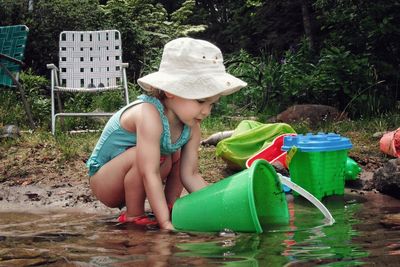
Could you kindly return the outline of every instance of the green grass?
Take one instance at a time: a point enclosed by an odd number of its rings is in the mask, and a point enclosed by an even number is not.
[[[67,161],[73,158],[90,154],[101,133],[87,133],[71,134],[59,131],[55,136],[51,135],[48,129],[39,129],[30,134],[25,132],[19,139],[1,139],[0,147],[5,150],[14,146],[41,146],[58,150],[62,154],[62,159]],[[386,114],[376,118],[362,119],[354,121],[349,120],[330,123],[323,123],[313,127],[305,123],[294,123],[290,125],[299,133],[335,132],[344,136],[348,136],[355,139],[355,143],[365,142],[364,146],[369,146],[373,139],[373,133],[393,130],[400,126],[400,114],[390,114]],[[233,130],[240,123],[240,118],[219,117],[211,116],[202,123],[202,134],[204,138],[216,132],[229,130]]]

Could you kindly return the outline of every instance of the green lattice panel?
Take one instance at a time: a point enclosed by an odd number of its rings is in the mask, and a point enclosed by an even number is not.
[[[0,27],[0,53],[7,55],[14,58],[22,61],[24,57],[25,46],[26,44],[27,34],[29,30],[25,25],[16,25],[14,26],[10,26]],[[4,64],[8,70],[10,70],[14,75],[20,71],[21,66],[8,60],[4,59],[0,59],[2,64]],[[13,83],[10,77],[6,74],[2,68],[0,68],[0,85],[11,86]]]

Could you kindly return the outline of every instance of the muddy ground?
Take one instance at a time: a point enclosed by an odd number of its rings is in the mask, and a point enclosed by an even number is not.
[[[85,165],[86,157],[84,156],[65,161],[60,159],[62,156],[60,152],[46,146],[53,146],[48,144],[38,145],[25,144],[7,148],[0,146],[0,209],[3,210],[31,211],[37,209],[48,209],[52,210],[65,209],[88,212],[119,213],[119,209],[111,209],[106,207],[95,199],[92,195],[89,186],[87,173],[87,169]],[[215,182],[234,173],[227,168],[225,163],[221,159],[213,158],[213,160],[202,160],[201,165],[203,175],[208,182]],[[201,153],[213,153],[214,148],[203,148]]]
[[[26,210],[31,211],[35,209],[75,209],[86,212],[119,213],[117,209],[109,209],[97,201],[91,194],[88,182],[87,170],[85,166],[86,156],[81,156],[66,160],[61,160],[62,156],[60,152],[49,144],[34,144],[25,143],[21,145],[8,147],[0,145],[0,204],[1,210],[16,210],[21,211]],[[207,181],[214,182],[233,174],[224,161],[214,156],[215,147],[201,147],[200,156],[200,171]],[[371,179],[374,171],[383,165],[387,160],[385,156],[377,154],[368,154],[355,151],[350,153],[351,157],[356,160],[362,168],[361,181],[367,181]],[[362,192],[365,182],[354,182],[347,185],[354,192]],[[370,186],[368,190],[374,190]]]

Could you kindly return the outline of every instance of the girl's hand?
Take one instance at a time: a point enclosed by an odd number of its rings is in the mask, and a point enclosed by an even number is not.
[[[164,222],[159,224],[160,228],[162,229],[171,230],[175,230],[171,222],[172,221],[166,221]]]

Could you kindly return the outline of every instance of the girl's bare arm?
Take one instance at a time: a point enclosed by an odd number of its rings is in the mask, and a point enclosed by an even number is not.
[[[142,104],[139,116],[136,123],[137,135],[137,159],[138,169],[143,181],[147,197],[151,207],[161,228],[168,229],[173,229],[170,218],[166,200],[160,175],[160,137],[162,133],[162,123],[158,112],[155,107],[149,104]]]
[[[198,190],[206,186],[207,186],[207,182],[202,178],[198,171],[198,150],[199,148],[201,135],[200,130],[200,126],[201,125],[197,124],[192,127],[191,133],[191,137],[187,144],[182,148],[181,161],[181,175],[182,183],[188,192],[193,192]]]

